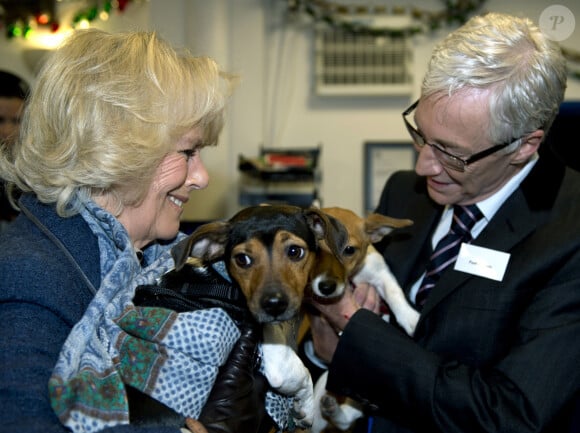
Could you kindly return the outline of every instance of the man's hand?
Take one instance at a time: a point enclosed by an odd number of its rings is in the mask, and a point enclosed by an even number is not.
[[[359,284],[352,290],[346,290],[342,297],[329,303],[311,302],[323,315],[319,317],[315,316],[311,317],[311,330],[313,338],[313,344],[316,355],[326,362],[330,361],[338,343],[338,337],[337,333],[343,330],[351,316],[361,308],[366,308],[378,314],[380,311],[381,299],[378,293],[374,287],[367,284]]]
[[[324,316],[320,315],[312,315],[310,318],[310,327],[315,355],[327,364],[331,361],[334,352],[338,343],[338,336],[335,328],[328,323]]]

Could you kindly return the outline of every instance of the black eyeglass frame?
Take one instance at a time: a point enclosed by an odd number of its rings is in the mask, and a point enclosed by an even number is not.
[[[494,153],[520,140],[519,138],[515,140],[505,143],[496,145],[482,151],[474,154],[467,158],[461,158],[448,152],[436,144],[427,142],[427,141],[419,131],[408,122],[407,117],[417,106],[420,100],[418,99],[402,113],[402,115],[405,125],[415,144],[422,148],[426,145],[428,145],[450,158],[452,162],[438,159],[441,163],[447,167],[461,172],[465,172],[465,167]],[[457,165],[452,164],[457,161]]]

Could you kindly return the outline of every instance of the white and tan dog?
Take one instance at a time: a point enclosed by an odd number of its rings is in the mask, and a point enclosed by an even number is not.
[[[346,228],[348,236],[347,246],[337,258],[329,247],[320,249],[313,272],[312,289],[315,295],[325,298],[340,297],[350,284],[368,283],[374,286],[395,317],[397,322],[409,335],[413,335],[420,315],[408,302],[401,288],[383,258],[373,246],[394,229],[411,225],[413,221],[405,219],[397,219],[373,213],[364,219],[348,209],[334,207],[321,209],[325,213],[334,218]],[[311,433],[319,433],[330,423],[341,430],[347,430],[362,414],[359,404],[347,398],[344,404],[339,404],[337,398],[326,391],[327,371],[316,382],[314,393],[315,407],[315,418]]]

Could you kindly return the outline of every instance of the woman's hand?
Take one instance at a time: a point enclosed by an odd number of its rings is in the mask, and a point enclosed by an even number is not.
[[[190,418],[186,418],[185,424],[186,422],[187,429],[182,429],[182,432],[201,433],[208,433],[204,426],[198,421]]]

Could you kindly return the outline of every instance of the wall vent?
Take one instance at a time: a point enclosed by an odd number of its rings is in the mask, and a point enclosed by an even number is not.
[[[316,93],[320,95],[345,95],[360,96],[409,95],[412,91],[412,50],[410,37],[403,33],[395,35],[365,32],[354,32],[347,29],[335,27],[322,27],[316,29],[315,60],[315,83]]]

